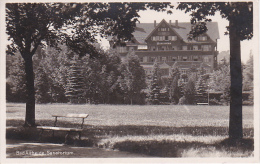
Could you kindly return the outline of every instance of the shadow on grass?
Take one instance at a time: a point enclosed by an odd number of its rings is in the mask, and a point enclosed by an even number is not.
[[[206,147],[209,146],[205,144],[200,142],[179,142],[159,141],[137,141],[139,142],[133,141],[123,141],[125,142],[117,143],[114,146],[114,148],[119,150],[122,151],[127,151],[127,152],[143,154],[156,157],[182,157],[182,154],[185,149],[202,147]]]
[[[113,136],[139,135],[156,135],[161,134],[166,135],[179,134],[197,136],[204,136],[208,135],[219,136],[227,136],[228,134],[228,127],[216,127],[212,126],[196,127],[178,127],[156,126],[147,126],[131,125],[109,126],[101,126],[85,125],[85,129],[83,132],[83,136],[102,136],[106,135]],[[6,125],[7,126],[17,127],[21,127],[25,121],[21,120],[7,120]],[[245,128],[244,127],[243,132],[244,137],[249,137],[253,138],[254,134],[254,129],[252,128]],[[81,126],[78,124],[73,124],[69,122],[63,121],[59,121],[59,124],[56,126],[67,127],[74,127]],[[38,125],[51,126],[53,126],[53,121],[47,120],[42,120],[37,122]]]
[[[119,141],[109,146],[104,146],[104,148],[110,148],[128,152],[147,155],[157,157],[182,157],[183,151],[191,149],[200,149],[209,150],[213,148],[217,150],[229,152],[247,151],[254,152],[253,128],[244,128],[244,136],[251,139],[243,139],[238,143],[227,139],[217,143],[207,144],[203,142],[193,141],[175,141],[163,140],[159,141],[155,140],[144,141],[137,141],[129,140]],[[77,140],[77,134],[72,134],[68,140],[67,144],[76,146],[89,147],[93,147],[98,146],[98,142],[106,137],[115,137],[134,136],[169,135],[178,134],[182,135],[201,136],[228,136],[228,127],[173,127],[151,126],[121,125],[123,126],[98,126],[86,125],[82,135],[83,140]],[[39,141],[39,133],[40,131],[35,128],[27,128],[21,127],[23,120],[7,120],[7,126],[19,127],[17,128],[7,128],[6,135],[7,139],[34,141]],[[45,131],[43,135],[41,142],[60,143],[64,143],[66,132],[56,131],[54,138],[51,131]],[[43,120],[37,124],[49,126],[52,126],[53,121]],[[61,122],[60,126],[73,127],[77,124],[72,124],[68,122]]]
[[[239,144],[235,145],[230,145],[225,142],[231,142],[226,139],[223,141],[218,143],[210,144],[206,144],[202,142],[185,142],[169,141],[163,140],[165,141],[126,141],[117,143],[114,145],[114,149],[117,149],[121,151],[125,151],[133,153],[143,154],[156,157],[183,157],[183,155],[184,151],[193,150],[195,150],[197,154],[193,154],[189,157],[198,157],[198,153],[199,154],[203,156],[207,156],[210,151],[217,154],[216,152],[221,153],[225,156],[246,156],[254,151],[254,143],[253,139],[245,139],[241,140]],[[247,152],[249,153],[244,153]],[[238,154],[240,155],[235,155]]]

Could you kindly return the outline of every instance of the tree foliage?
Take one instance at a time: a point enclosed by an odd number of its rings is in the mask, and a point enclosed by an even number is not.
[[[135,98],[136,100],[141,99],[141,91],[146,88],[145,77],[145,72],[143,68],[140,64],[138,57],[133,53],[129,53],[126,60],[122,64],[121,70],[121,74],[122,74],[119,80],[119,84],[126,97],[130,100],[130,104],[133,104],[133,99]]]
[[[251,53],[248,61],[247,61],[244,69],[243,70],[243,90],[245,91],[249,91],[253,90],[254,73],[253,68],[254,67],[253,62],[253,56]]]
[[[7,81],[6,83],[9,90],[6,92],[7,100],[7,101],[16,102],[26,102],[26,87],[25,82],[26,84],[25,74],[24,67],[25,69],[24,62],[21,56],[17,56],[17,55],[15,56],[8,56],[7,58],[7,62],[6,66],[8,71],[6,74]]]
[[[150,88],[149,101],[153,104],[157,105],[161,102],[159,102],[160,97],[160,93],[161,85],[160,86],[161,76],[159,64],[155,61],[153,66],[153,70],[152,79],[150,84]]]
[[[190,16],[192,17],[191,20],[193,27],[191,31],[189,37],[191,38],[189,39],[194,38],[201,34],[205,33],[207,30],[206,22],[211,22],[212,20],[207,16],[213,16],[218,12],[219,12],[223,19],[228,19],[226,20],[232,21],[232,27],[228,26],[226,31],[225,34],[229,34],[230,27],[231,28],[235,28],[236,30],[236,34],[239,38],[240,40],[251,39],[253,36],[253,2],[210,2],[196,3],[188,2],[190,3],[185,3],[183,2],[178,5],[177,9],[184,10],[186,14],[187,13],[191,12]]]
[[[249,105],[250,104],[254,104],[254,71],[253,66],[254,68],[253,63],[253,56],[254,55],[250,54],[250,57],[246,64],[244,69],[243,70],[243,91],[248,91],[250,93],[247,101]]]
[[[185,99],[184,103],[187,104],[191,105],[196,103],[196,89],[195,85],[196,81],[196,78],[194,74],[193,73],[190,77],[189,75],[188,82],[184,85],[183,92],[183,96]]]
[[[70,62],[71,64],[68,74],[68,82],[66,88],[66,95],[71,103],[78,104],[85,103],[85,94],[84,81],[83,66],[82,61],[81,61],[76,57],[78,56],[74,56],[74,59]]]
[[[137,11],[144,10],[149,8],[158,11],[165,11],[168,6],[171,7],[169,3],[6,3],[6,32],[10,43],[7,47],[6,53],[14,55],[15,51],[19,51],[25,62],[26,85],[27,91],[27,96],[25,122],[25,126],[35,126],[35,99],[34,76],[32,57],[35,53],[38,47],[44,43],[44,42],[52,46],[57,46],[59,42],[64,43],[72,50],[81,56],[88,54],[92,57],[99,55],[93,46],[92,42],[96,41],[95,37],[99,31],[103,36],[112,35],[117,37],[117,41],[128,40],[132,38],[132,33],[139,16]]]
[[[167,87],[169,95],[169,99],[171,103],[178,104],[179,100],[181,96],[181,86],[180,88],[178,81],[179,83],[180,76],[180,72],[178,68],[174,68],[176,69],[171,69],[170,76],[168,80],[168,85]]]

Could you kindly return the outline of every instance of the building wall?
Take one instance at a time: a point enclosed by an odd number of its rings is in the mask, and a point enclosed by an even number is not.
[[[174,29],[171,25],[163,20],[154,29],[150,34],[147,34],[147,38],[145,39],[145,43],[132,43],[124,47],[117,46],[118,52],[124,54],[128,52],[134,52],[139,57],[141,65],[143,66],[145,71],[147,75],[152,75],[152,68],[155,61],[159,62],[160,64],[165,63],[170,67],[166,70],[168,68],[163,68],[164,74],[170,73],[169,69],[177,62],[187,62],[189,66],[188,67],[191,67],[191,64],[198,63],[203,63],[207,72],[212,72],[217,65],[217,56],[218,52],[216,51],[217,43],[210,38],[206,33],[196,38],[192,41],[184,41]],[[185,72],[187,69],[187,64],[184,66],[180,65],[181,72]],[[126,56],[122,56],[123,59]],[[196,65],[199,66],[199,64]]]

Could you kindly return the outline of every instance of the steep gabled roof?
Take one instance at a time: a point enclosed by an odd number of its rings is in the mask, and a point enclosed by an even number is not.
[[[136,29],[133,34],[135,38],[140,44],[144,44],[145,43],[145,39],[151,34],[154,29],[155,31],[154,23],[137,23],[136,25]],[[187,38],[188,38],[188,35],[191,29],[191,25],[190,22],[179,22],[178,25],[178,27],[175,26],[173,22],[171,25],[172,29],[177,32],[182,39],[186,42],[189,42]],[[208,30],[206,34],[207,34],[215,43],[216,39],[219,39],[219,35],[218,24],[217,22],[207,22],[207,26]],[[156,26],[157,28],[158,26],[162,21]]]
[[[207,22],[207,23],[206,27],[207,25],[208,31],[206,33],[211,39],[212,41],[216,42],[216,39],[219,39],[219,35],[218,24],[217,22]],[[182,36],[182,37],[185,42],[189,42],[187,38],[192,26],[190,23],[184,22],[186,23],[178,23],[178,27],[179,26],[184,28],[174,28],[177,33],[181,36]]]
[[[173,27],[169,24],[163,19],[157,26],[156,24],[156,26],[150,34],[146,37],[145,41],[150,37],[151,37],[152,34],[160,27],[162,23],[165,23],[166,25],[167,26],[179,37],[182,39],[182,37],[173,29],[175,28],[171,28]]]
[[[158,66],[161,68],[170,68],[171,66],[166,63],[166,62],[164,62]]]

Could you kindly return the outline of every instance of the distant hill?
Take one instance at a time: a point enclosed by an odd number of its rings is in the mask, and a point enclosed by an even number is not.
[[[227,51],[223,51],[219,53],[217,57],[217,61],[218,63],[222,61],[220,60],[223,60],[225,58],[228,63],[230,59],[230,52],[228,49]]]

